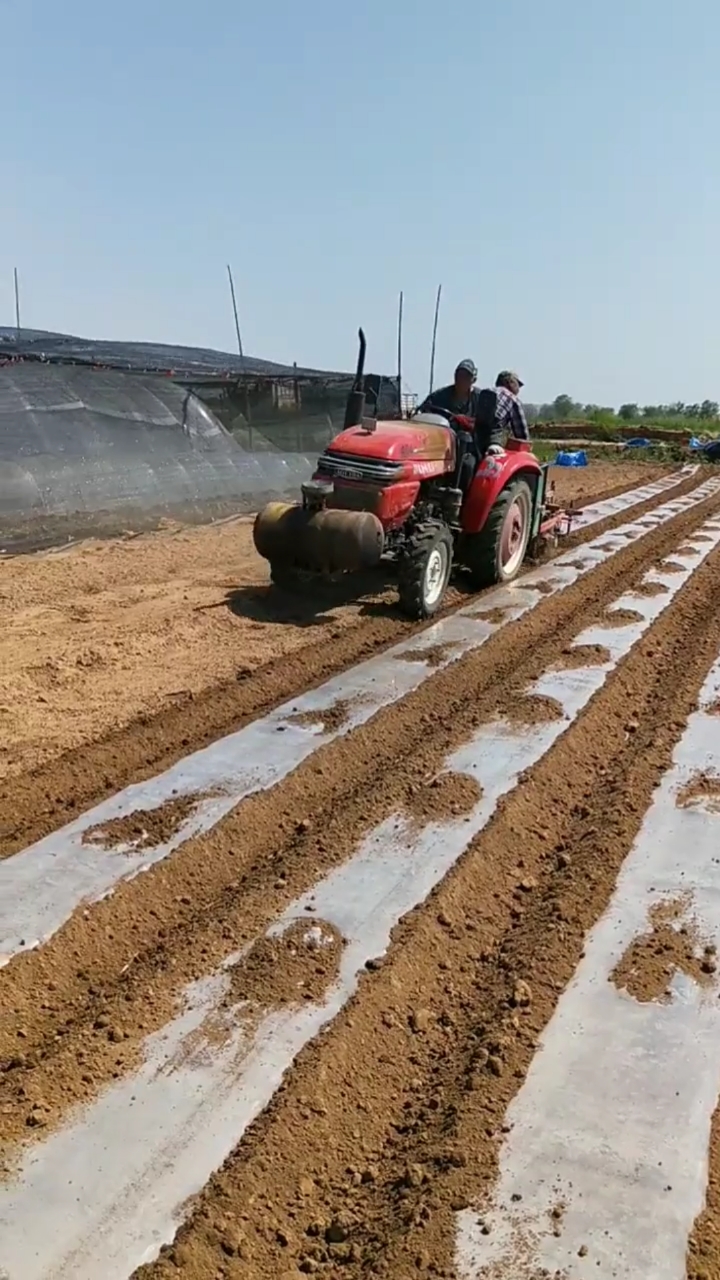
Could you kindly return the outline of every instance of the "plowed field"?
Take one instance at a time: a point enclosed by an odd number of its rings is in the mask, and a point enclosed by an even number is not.
[[[470,596],[458,587],[439,621],[415,628],[396,616],[390,589],[307,613],[268,590],[244,522],[75,548],[1,565],[0,707],[4,774],[0,787],[0,1275],[5,1280],[273,1280],[441,1277],[454,1280],[619,1277],[646,1280],[720,1279],[720,1125],[715,1116],[720,1080],[720,480],[710,472],[663,473],[613,466],[560,475],[586,505],[570,545],[507,588]]]

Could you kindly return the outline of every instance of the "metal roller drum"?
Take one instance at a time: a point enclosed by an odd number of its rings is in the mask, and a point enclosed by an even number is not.
[[[253,533],[255,548],[261,556],[272,564],[327,573],[351,572],[373,568],[380,561],[384,548],[384,531],[381,522],[373,513],[331,509],[311,510],[296,504],[271,502],[260,511],[255,520]]]

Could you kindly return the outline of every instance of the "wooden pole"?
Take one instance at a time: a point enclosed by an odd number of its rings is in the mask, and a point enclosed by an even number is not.
[[[397,345],[397,368],[398,390],[398,402],[399,414],[402,418],[403,411],[402,396],[402,336],[403,314],[403,292],[401,291],[399,295],[398,320]]]
[[[233,276],[230,264],[227,267],[233,312],[239,353],[240,357],[244,355],[240,328],[239,323]]]
[[[433,391],[435,365],[436,343],[442,287],[442,283],[438,287],[435,307],[431,349],[430,369],[429,392]]]
[[[14,269],[14,285],[15,305],[16,327],[19,334],[21,328],[20,313],[19,290],[18,270],[16,266]]]

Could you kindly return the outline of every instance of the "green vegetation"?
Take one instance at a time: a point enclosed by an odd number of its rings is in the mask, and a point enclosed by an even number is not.
[[[563,394],[556,397],[552,403],[541,405],[534,416],[536,422],[573,423],[591,422],[600,427],[616,428],[636,425],[640,429],[653,426],[667,430],[675,429],[695,432],[714,433],[720,428],[720,407],[717,402],[707,399],[700,403],[686,404],[681,402],[665,405],[652,405],[640,406],[634,403],[622,404],[617,411],[611,407],[576,402],[570,395]]]

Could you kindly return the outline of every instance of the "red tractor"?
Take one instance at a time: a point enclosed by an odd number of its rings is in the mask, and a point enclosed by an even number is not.
[[[527,556],[570,527],[570,514],[555,507],[548,496],[548,466],[539,462],[526,441],[510,440],[500,454],[485,454],[466,486],[459,487],[458,433],[444,416],[435,413],[382,421],[364,417],[364,381],[365,337],[360,329],[360,351],[354,387],[348,398],[344,428],[320,457],[314,476],[302,486],[302,504],[271,502],[255,517],[254,534],[255,549],[270,563],[272,582],[290,588],[309,574],[332,575],[370,569],[387,556],[397,560],[399,597],[402,610],[414,620],[431,617],[441,606],[454,564],[465,566],[476,589],[513,580]],[[469,418],[454,418],[457,429],[471,434],[476,424]]]

